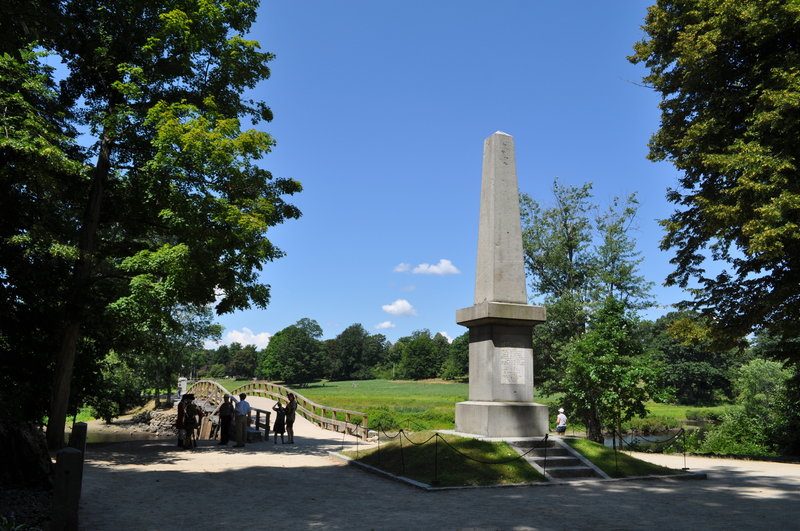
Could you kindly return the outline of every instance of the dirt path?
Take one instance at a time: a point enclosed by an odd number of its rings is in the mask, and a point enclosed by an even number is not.
[[[179,450],[172,441],[140,441],[90,446],[87,452],[80,516],[82,530],[265,529],[629,529],[656,528],[665,529],[797,529],[800,518],[800,465],[688,457],[689,469],[708,473],[708,480],[652,480],[601,482],[512,488],[475,489],[427,492],[355,469],[329,457],[327,452],[355,445],[354,439],[321,430],[298,418],[295,445],[256,443],[240,449],[218,447],[215,442],[205,441],[194,451]],[[642,454],[636,456],[677,468],[684,468],[683,457]],[[266,399],[253,398],[252,403],[265,409],[270,403]]]

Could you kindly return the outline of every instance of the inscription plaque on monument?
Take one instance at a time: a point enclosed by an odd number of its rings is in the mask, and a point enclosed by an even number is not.
[[[522,385],[527,384],[526,377],[526,360],[531,354],[520,348],[509,348],[507,347],[498,349],[498,358],[501,384]]]

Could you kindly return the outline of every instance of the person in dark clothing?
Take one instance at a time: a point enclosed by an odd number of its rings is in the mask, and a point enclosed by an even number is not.
[[[219,408],[220,428],[220,440],[219,445],[227,445],[229,441],[232,422],[233,419],[234,409],[233,405],[230,401],[230,397],[224,394],[223,401]]]
[[[184,441],[183,439],[185,449],[192,449],[197,447],[197,430],[199,429],[201,420],[203,416],[203,412],[198,405],[194,403],[194,394],[187,394],[188,398],[185,405],[184,421],[183,422],[185,430]]]
[[[191,395],[184,394],[178,404],[177,409],[177,415],[175,423],[175,427],[177,431],[178,437],[177,446],[182,447],[184,446],[184,439],[186,434],[184,425],[185,409],[188,399]]]
[[[274,444],[276,444],[278,435],[280,434],[282,445],[284,442],[285,422],[286,410],[280,402],[276,402],[272,409],[276,412],[276,419],[273,427],[274,437]]]
[[[296,414],[296,410],[298,406],[296,398],[293,393],[288,393],[287,397],[288,401],[286,407],[286,427],[289,445],[294,443],[294,433],[293,426]]]

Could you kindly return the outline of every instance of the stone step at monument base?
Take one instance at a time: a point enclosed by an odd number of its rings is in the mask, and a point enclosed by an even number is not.
[[[590,479],[606,479],[607,477],[582,456],[560,439],[548,439],[547,441],[532,439],[530,440],[516,441],[511,444],[520,455],[524,455],[527,462],[535,469],[541,473],[550,481],[572,481]]]
[[[546,458],[556,457],[569,456],[573,455],[565,449],[560,447],[550,447],[546,448],[537,448],[526,450],[528,451],[527,456],[533,458]]]
[[[566,466],[552,467],[549,462],[546,470],[547,474],[554,478],[561,480],[592,479],[591,478],[601,479],[600,478],[593,469],[582,465],[578,466]]]
[[[548,470],[552,468],[569,467],[585,466],[579,459],[573,456],[566,455],[560,456],[552,456],[548,455],[547,457],[538,457],[530,458],[528,459],[541,467]]]
[[[512,444],[520,448],[527,449],[533,448],[542,449],[547,449],[562,448],[553,440],[549,438],[546,442],[540,438],[535,439],[514,441]]]

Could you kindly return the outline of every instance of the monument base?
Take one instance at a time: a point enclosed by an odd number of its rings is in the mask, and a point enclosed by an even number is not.
[[[549,430],[548,406],[536,403],[526,402],[465,401],[456,404],[455,415],[456,431],[490,437],[543,437]]]

